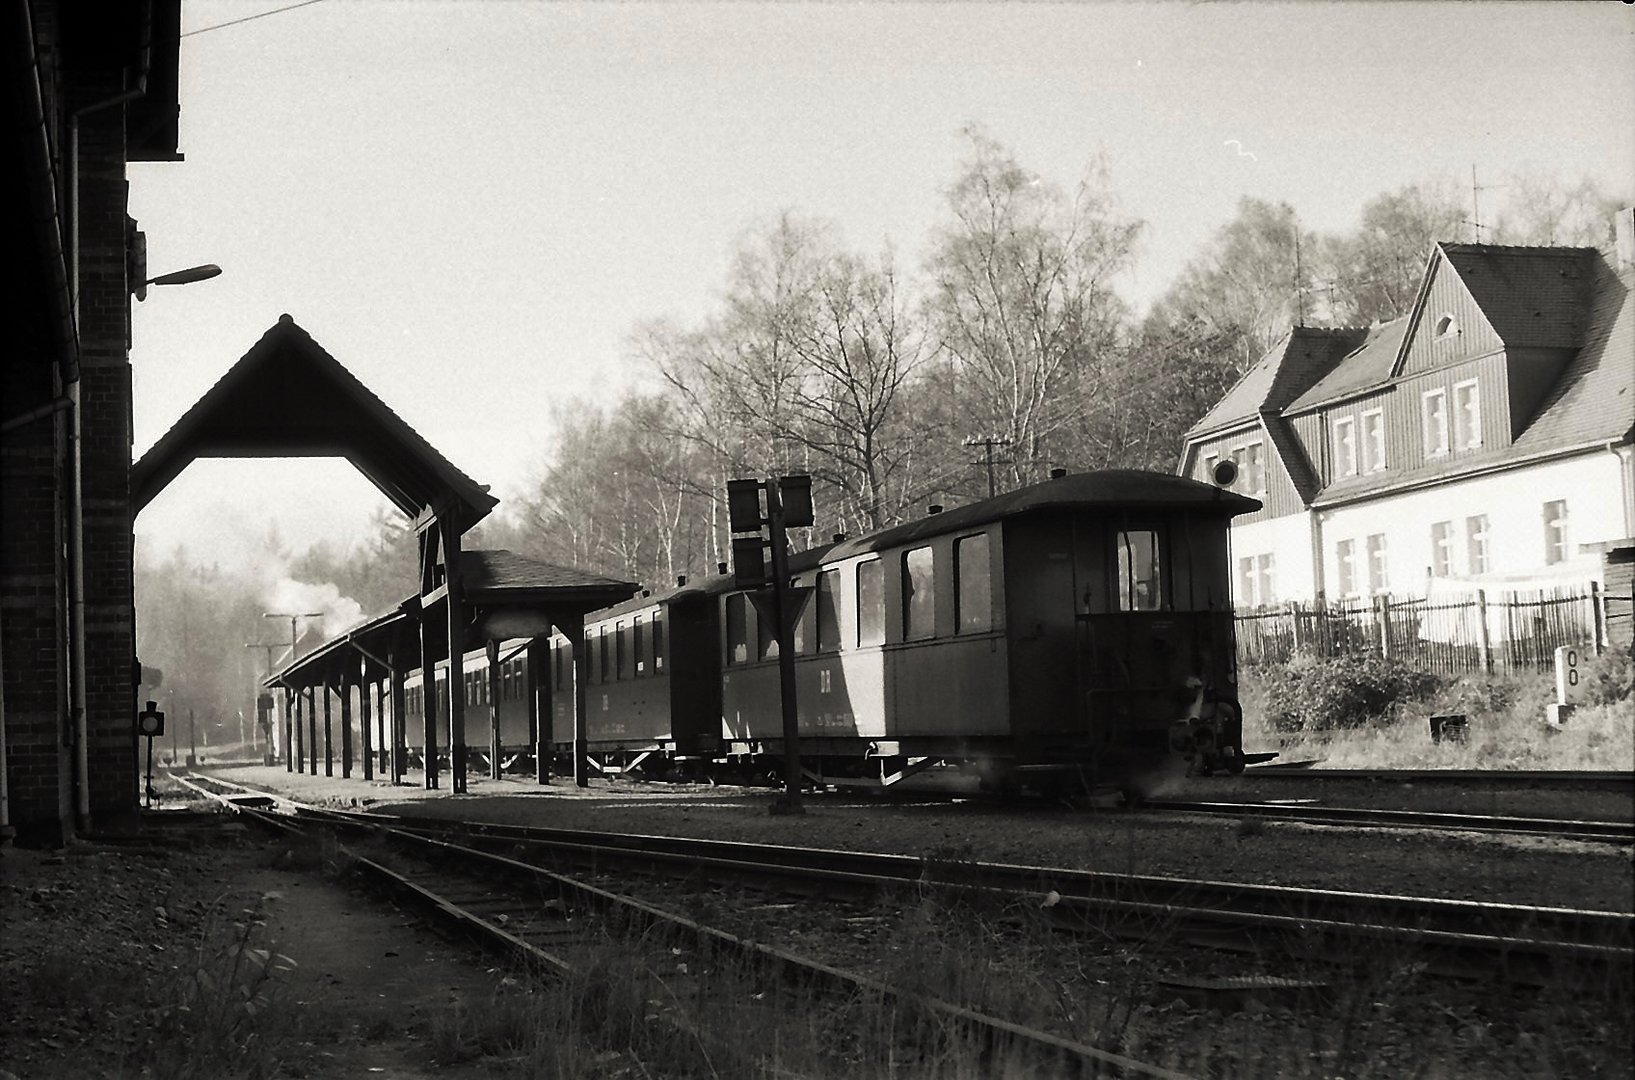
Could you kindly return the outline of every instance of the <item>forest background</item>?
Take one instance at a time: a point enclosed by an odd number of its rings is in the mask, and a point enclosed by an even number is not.
[[[791,210],[744,229],[711,315],[693,326],[655,319],[631,329],[628,350],[647,378],[610,408],[581,402],[551,412],[551,445],[530,445],[534,432],[516,432],[517,454],[544,462],[526,495],[468,533],[466,547],[496,548],[659,588],[683,574],[701,577],[726,558],[725,481],[805,472],[813,477],[818,526],[790,533],[796,549],[917,518],[931,502],[954,506],[1045,479],[1053,467],[1175,469],[1185,431],[1293,325],[1364,325],[1408,312],[1435,241],[1606,247],[1614,211],[1630,199],[1583,180],[1527,174],[1505,178],[1503,203],[1477,219],[1468,191],[1441,177],[1380,194],[1363,204],[1355,231],[1325,236],[1302,228],[1294,206],[1247,197],[1145,313],[1121,299],[1115,282],[1138,260],[1143,223],[1123,213],[1103,160],[1066,187],[1034,173],[982,130],[970,129],[962,170],[944,190],[943,210],[918,266],[904,266],[895,247],[849,251],[835,224]],[[406,521],[383,510],[358,544],[291,550],[271,527],[248,571],[227,571],[180,546],[163,553],[137,549],[138,655],[164,675],[154,695],[180,720],[192,713],[207,746],[246,738],[258,677],[289,660],[290,621],[266,613],[318,613],[297,623],[302,651],[394,606],[415,590],[415,538]]]

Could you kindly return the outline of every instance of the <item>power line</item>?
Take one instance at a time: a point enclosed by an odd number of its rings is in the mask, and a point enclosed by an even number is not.
[[[183,38],[248,22],[304,7],[321,2],[323,0],[301,0],[301,2],[275,9],[182,33],[178,36]]]

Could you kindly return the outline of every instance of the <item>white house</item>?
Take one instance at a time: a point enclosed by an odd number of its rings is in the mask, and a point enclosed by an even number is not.
[[[1412,311],[1395,321],[1367,328],[1296,328],[1261,360],[1187,434],[1179,472],[1207,480],[1220,459],[1237,461],[1235,489],[1263,500],[1264,509],[1234,522],[1232,536],[1237,604],[1245,608],[1283,601],[1359,597],[1388,592],[1427,595],[1442,580],[1516,588],[1602,579],[1606,552],[1628,549],[1635,532],[1635,284],[1635,215],[1621,210],[1612,250],[1439,243],[1431,255]]]

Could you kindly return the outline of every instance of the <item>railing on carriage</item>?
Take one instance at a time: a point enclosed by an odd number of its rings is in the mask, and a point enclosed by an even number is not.
[[[1340,600],[1295,601],[1236,611],[1239,663],[1247,665],[1285,661],[1298,653],[1317,656],[1372,655],[1397,659],[1419,670],[1450,674],[1503,671],[1550,670],[1557,647],[1605,642],[1605,598],[1596,582],[1537,589],[1443,588],[1421,597],[1388,594]]]

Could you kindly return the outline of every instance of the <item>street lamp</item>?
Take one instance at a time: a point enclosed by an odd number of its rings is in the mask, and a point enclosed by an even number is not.
[[[187,284],[209,279],[222,274],[221,268],[215,264],[203,264],[148,279],[136,285],[132,291],[138,301],[145,301],[148,285],[160,286]]]

